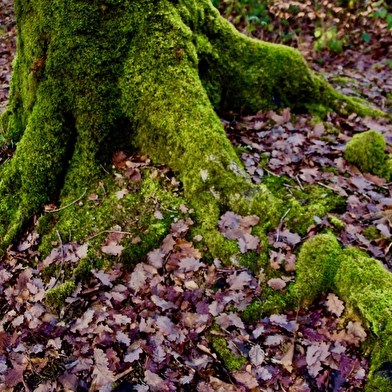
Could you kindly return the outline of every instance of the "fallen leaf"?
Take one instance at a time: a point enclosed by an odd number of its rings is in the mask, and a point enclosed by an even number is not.
[[[117,199],[121,199],[130,192],[125,188],[121,190],[116,193],[116,197]]]
[[[340,317],[343,312],[345,308],[343,301],[340,300],[335,294],[331,293],[329,293],[327,297],[327,301],[326,304],[329,311],[339,317]]]
[[[109,255],[117,256],[121,255],[122,252],[124,248],[123,246],[119,245],[115,242],[110,242],[109,245],[103,246],[101,248],[102,252],[106,254],[111,254]]]
[[[249,357],[251,361],[252,364],[257,367],[261,365],[264,361],[265,357],[265,353],[264,352],[258,344],[257,344],[253,346],[249,352]]]
[[[223,328],[226,329],[230,326],[235,326],[239,328],[244,329],[245,327],[244,323],[242,321],[239,316],[232,312],[228,314],[224,313],[217,317],[216,317],[215,321]]]
[[[155,249],[155,250],[150,252],[147,254],[147,258],[149,262],[149,264],[153,266],[158,269],[163,267],[163,259],[164,255],[160,249]]]
[[[354,322],[350,321],[347,326],[347,333],[350,334],[351,334],[360,339],[360,341],[364,341],[367,335],[360,322]]]
[[[90,308],[81,316],[83,317],[78,318],[71,328],[70,327],[71,332],[75,333],[77,331],[83,333],[83,330],[87,328],[90,323],[93,319],[95,312],[95,310]]]
[[[94,361],[95,363],[92,374],[94,380],[94,384],[95,388],[99,389],[105,386],[109,386],[116,381],[113,372],[109,369],[108,364],[108,360],[103,350],[98,348],[94,348]]]
[[[244,385],[245,387],[249,389],[258,388],[259,386],[257,379],[251,374],[245,371],[239,371],[235,370],[231,372],[231,374],[240,385]]]
[[[159,220],[165,219],[164,218],[162,214],[159,210],[156,210],[154,213],[155,218],[157,218]]]
[[[286,288],[286,282],[280,278],[274,278],[276,279],[271,279],[267,282],[268,286],[272,288],[277,291],[278,290],[282,290],[285,286]]]

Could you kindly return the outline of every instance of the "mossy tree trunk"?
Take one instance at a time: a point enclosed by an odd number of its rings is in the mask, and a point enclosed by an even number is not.
[[[18,143],[14,158],[0,169],[0,236],[2,249],[16,239],[31,218],[60,191],[60,200],[80,194],[80,190],[99,175],[99,163],[107,162],[114,150],[135,148],[172,168],[182,181],[187,195],[202,216],[209,217],[204,223],[206,229],[216,225],[217,204],[230,204],[237,195],[246,193],[252,185],[238,174],[239,162],[224,134],[217,112],[227,110],[254,112],[261,109],[273,109],[277,101],[298,110],[317,105],[339,109],[362,111],[355,102],[334,92],[322,79],[313,75],[298,52],[288,47],[260,42],[241,35],[220,16],[209,0],[104,0],[98,3],[85,0],[14,0],[18,30],[17,57],[14,64],[9,108],[2,117],[2,128],[8,139]],[[219,199],[217,203],[210,192],[212,188]]]

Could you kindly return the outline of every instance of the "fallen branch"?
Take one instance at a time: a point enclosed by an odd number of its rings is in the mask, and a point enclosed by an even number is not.
[[[83,198],[87,190],[87,188],[86,188],[83,193],[80,197],[69,204],[60,208],[53,210],[49,211],[45,211],[45,212],[50,213],[52,213],[60,211],[67,208],[72,205],[74,204]]]

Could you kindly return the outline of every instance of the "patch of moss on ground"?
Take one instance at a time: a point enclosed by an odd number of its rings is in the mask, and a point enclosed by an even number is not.
[[[68,280],[60,285],[51,289],[46,292],[45,298],[49,306],[57,310],[61,309],[64,305],[66,298],[72,294],[76,287],[74,280]]]
[[[57,213],[57,217],[53,220],[53,214],[48,214],[41,218],[39,226],[44,222],[42,231],[50,233],[43,236],[41,244],[39,248],[44,257],[53,248],[53,243],[59,243],[57,231],[65,243],[75,241],[81,244],[87,241],[90,247],[110,263],[111,256],[103,255],[100,251],[101,244],[117,223],[123,232],[130,233],[124,235],[121,244],[125,248],[120,259],[126,266],[130,267],[144,258],[147,252],[159,246],[162,240],[167,233],[171,224],[183,215],[179,212],[179,205],[187,202],[182,198],[174,195],[160,179],[150,179],[150,170],[145,170],[138,190],[129,192],[121,198],[116,197],[117,192],[127,187],[126,177],[124,178],[125,184],[118,185],[115,180],[109,177],[94,189],[88,191],[98,195],[98,201],[89,201],[87,195],[80,201]],[[155,210],[160,208],[160,204],[174,213],[161,208],[162,220],[157,219],[154,215]],[[52,226],[48,231],[47,226]]]
[[[314,224],[314,216],[321,218],[328,212],[343,212],[346,206],[346,202],[344,198],[336,194],[332,191],[323,187],[317,185],[307,184],[303,185],[303,189],[299,188],[297,183],[286,177],[269,176],[265,176],[263,182],[276,198],[283,201],[279,212],[280,216],[289,211],[286,217],[286,226],[292,231],[297,233],[302,236],[306,235],[307,230],[310,225]],[[287,190],[285,184],[290,185],[290,194]]]
[[[372,226],[368,226],[364,231],[363,234],[366,238],[372,241],[373,240],[375,240],[381,237],[381,235],[379,231],[376,227]]]
[[[247,306],[240,316],[242,320],[246,323],[250,324],[254,324],[258,322],[261,318],[263,314],[263,311],[260,300],[254,300],[251,304]]]
[[[345,227],[345,223],[339,219],[332,215],[328,215],[328,219],[331,224],[339,231],[343,230]]]
[[[208,335],[208,339],[211,345],[213,350],[218,356],[218,357],[223,363],[226,369],[230,371],[235,370],[239,370],[246,361],[246,357],[241,357],[237,358],[235,354],[228,348],[227,342],[221,331],[221,330],[218,324],[214,323],[211,327]]]

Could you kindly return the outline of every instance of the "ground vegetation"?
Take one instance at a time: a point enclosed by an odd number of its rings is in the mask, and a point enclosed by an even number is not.
[[[2,31],[1,42],[5,60],[2,71],[2,146],[0,158],[1,301],[4,314],[1,321],[0,378],[8,390],[146,390],[276,390],[390,390],[391,274],[389,210],[388,157],[392,131],[389,121],[391,91],[387,75],[390,20],[388,5],[381,2],[365,7],[356,1],[341,5],[342,9],[358,13],[358,18],[347,17],[343,26],[336,23],[337,8],[326,1],[313,9],[307,2],[286,6],[276,2],[255,7],[245,2],[217,4],[238,29],[274,42],[283,40],[300,48],[317,75],[292,48],[249,40],[235,32],[207,2],[162,2],[153,14],[147,2],[109,2],[99,5],[57,1],[47,8],[37,1],[34,8],[19,0],[15,5],[18,21],[19,41],[8,105],[10,59],[14,50],[15,26],[10,2],[1,5]],[[367,166],[349,158],[348,142],[370,134],[375,136],[376,163]],[[360,28],[364,20],[375,22],[371,30],[347,33],[354,26]],[[351,57],[359,61],[348,71],[338,67]],[[363,47],[354,53],[353,46],[360,39]],[[259,23],[265,13],[270,19]],[[381,82],[371,83],[380,74]],[[324,80],[329,78],[336,90]]]

